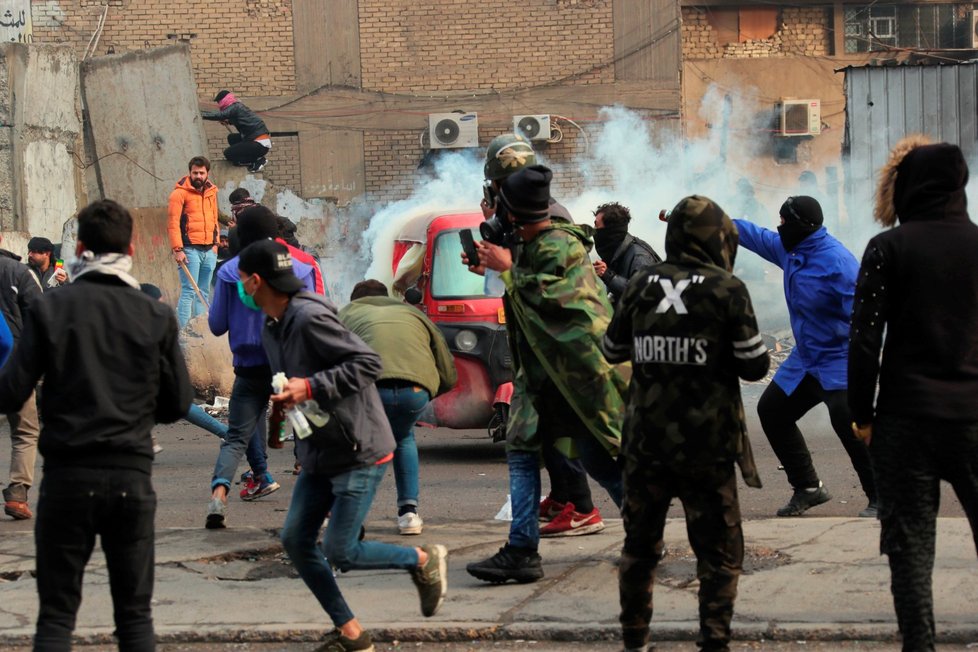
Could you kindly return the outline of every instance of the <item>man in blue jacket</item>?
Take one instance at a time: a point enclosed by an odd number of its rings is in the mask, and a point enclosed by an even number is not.
[[[239,256],[227,260],[218,272],[213,301],[208,316],[209,329],[217,336],[227,333],[232,354],[235,377],[229,404],[228,433],[221,445],[211,484],[212,495],[208,508],[205,525],[209,529],[226,528],[227,497],[238,466],[247,448],[252,472],[240,494],[241,500],[254,500],[276,491],[280,487],[267,470],[265,434],[265,419],[271,388],[271,369],[261,341],[263,319],[259,308],[241,288],[238,272]],[[276,237],[278,225],[273,213],[260,205],[240,212],[237,229],[242,247]],[[315,273],[312,266],[293,260],[294,272],[311,292],[315,287]]]
[[[789,502],[777,511],[777,516],[799,516],[809,509],[830,500],[831,496],[819,479],[797,421],[818,403],[825,403],[834,430],[848,453],[869,503],[859,516],[875,517],[877,513],[877,496],[866,446],[853,435],[847,397],[847,365],[849,346],[849,325],[858,267],[855,257],[824,228],[822,211],[817,199],[805,196],[788,197],[780,209],[781,223],[776,233],[744,220],[734,220],[740,235],[740,245],[784,270],[784,289],[795,346],[759,400],[758,414],[762,427],[794,490]]]

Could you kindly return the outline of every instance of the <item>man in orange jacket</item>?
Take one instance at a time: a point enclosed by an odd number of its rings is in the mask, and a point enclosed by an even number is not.
[[[210,163],[204,156],[196,156],[189,161],[189,174],[178,181],[170,195],[168,209],[168,234],[175,262],[184,268],[180,273],[181,292],[177,307],[177,317],[182,329],[192,317],[206,313],[206,307],[196,295],[191,277],[207,300],[216,266],[216,254],[219,235],[217,188],[208,178]]]

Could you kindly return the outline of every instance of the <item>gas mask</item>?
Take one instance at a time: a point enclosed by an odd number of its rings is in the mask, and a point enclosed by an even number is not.
[[[494,215],[484,221],[479,225],[479,229],[482,239],[493,244],[501,246],[510,246],[515,241],[515,233],[512,224],[508,218],[508,211],[501,202],[496,202]]]

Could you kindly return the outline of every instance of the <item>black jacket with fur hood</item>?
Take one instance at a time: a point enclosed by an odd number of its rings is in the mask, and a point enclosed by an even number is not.
[[[898,142],[881,174],[875,213],[876,220],[888,228],[868,242],[858,277],[850,334],[849,403],[854,421],[862,426],[874,420],[874,400],[877,376],[880,386],[875,415],[978,422],[978,227],[968,217],[965,192],[969,172],[959,147],[945,143],[929,144],[920,136]]]

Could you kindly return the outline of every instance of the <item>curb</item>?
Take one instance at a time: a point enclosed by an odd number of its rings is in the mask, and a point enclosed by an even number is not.
[[[449,626],[415,627],[378,625],[367,627],[376,642],[451,643],[486,641],[611,642],[621,640],[619,626],[594,623],[566,625],[522,623],[509,625],[474,623]],[[901,639],[894,624],[853,624],[841,627],[838,623],[811,624],[769,623],[744,625],[733,628],[733,640],[750,642],[835,641],[897,642]],[[163,644],[186,643],[291,643],[318,642],[333,628],[310,624],[281,628],[273,625],[239,629],[231,629],[214,625],[188,630],[157,628],[157,642]],[[690,622],[652,623],[652,640],[677,642],[696,641],[698,634],[698,624]],[[978,641],[978,625],[940,627],[937,637],[938,644],[966,644]],[[111,645],[116,643],[110,629],[77,631],[72,642],[76,645]],[[32,634],[0,634],[0,646],[23,646],[32,644]]]

